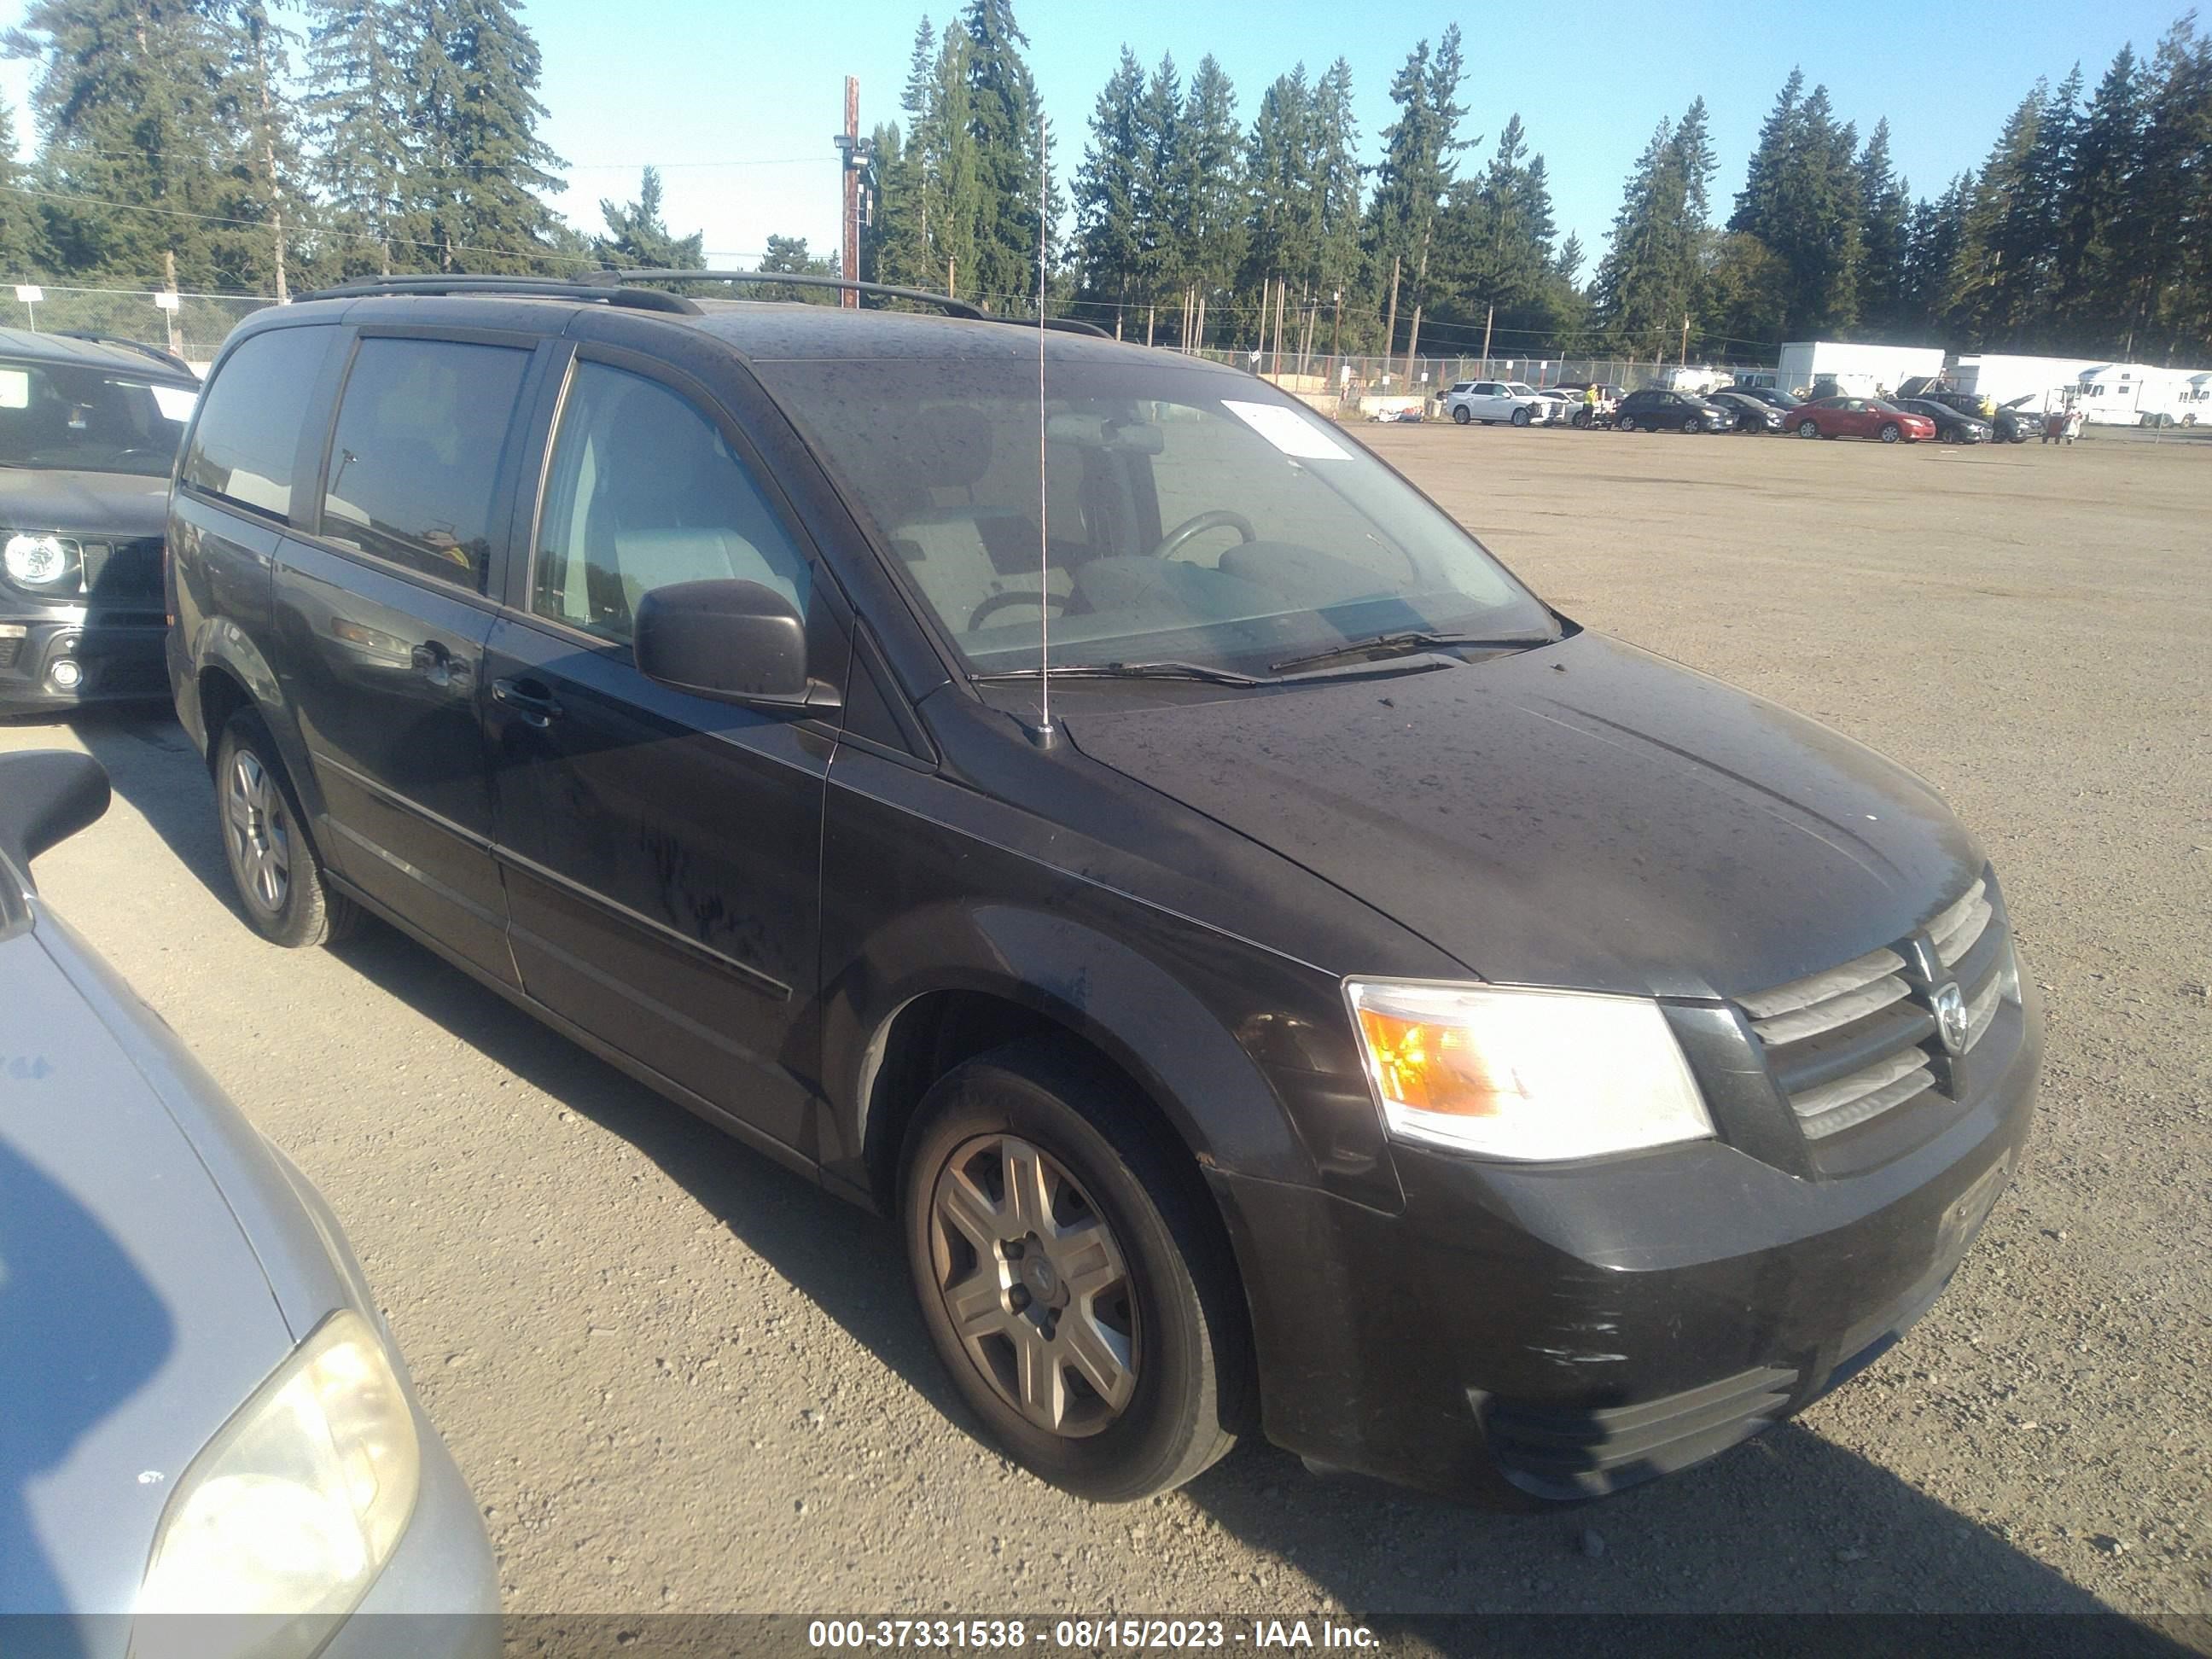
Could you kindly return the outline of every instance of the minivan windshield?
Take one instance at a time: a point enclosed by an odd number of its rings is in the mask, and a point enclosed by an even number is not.
[[[27,361],[0,362],[0,465],[161,477],[169,474],[198,390],[89,367]]]
[[[1460,528],[1328,422],[1259,380],[1205,368],[1060,357],[1047,366],[1041,470],[1038,362],[1011,353],[1002,358],[754,361],[755,371],[805,429],[975,674],[1013,673],[1037,665],[1047,618],[1054,667],[1173,662],[1265,676],[1273,665],[1382,635],[1420,634],[1540,642],[1557,636],[1553,616]],[[1040,506],[1049,549],[1040,556]]]

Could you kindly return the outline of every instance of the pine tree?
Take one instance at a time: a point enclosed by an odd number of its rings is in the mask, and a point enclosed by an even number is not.
[[[1750,234],[1765,239],[1782,217],[1781,200],[1798,140],[1803,82],[1802,70],[1794,66],[1761,129],[1759,140],[1747,165],[1746,183],[1726,228],[1729,232]]]
[[[408,212],[414,137],[407,70],[418,49],[411,15],[390,0],[308,0],[307,91],[302,112],[307,134],[317,154],[316,173],[332,217],[331,258],[339,276],[381,275],[424,267],[417,249],[396,246]]]
[[[543,68],[537,42],[507,0],[430,0],[411,69],[411,109],[419,184],[413,215],[441,271],[540,271],[558,262],[550,244],[556,217],[538,192],[561,187],[551,168],[562,165],[535,132],[546,111],[536,95]]]
[[[942,150],[936,122],[937,45],[932,21],[925,15],[919,23],[901,101],[904,126],[892,126],[875,143],[878,200],[870,232],[870,266],[878,280],[898,285],[940,289],[945,276],[933,252],[933,230],[941,230],[940,185],[935,172]]]
[[[1339,56],[1312,88],[1310,157],[1307,169],[1318,205],[1315,284],[1340,316],[1343,302],[1352,298],[1364,254],[1361,244],[1364,173],[1358,160],[1359,136],[1354,111],[1352,72],[1347,59]]]
[[[1262,285],[1289,274],[1321,246],[1322,191],[1316,176],[1315,100],[1302,63],[1272,83],[1261,96],[1247,147],[1245,167],[1250,204],[1243,284],[1256,301]]]
[[[1164,56],[1151,76],[1137,109],[1137,167],[1133,195],[1134,221],[1137,232],[1137,295],[1147,303],[1167,306],[1183,283],[1185,257],[1180,232],[1187,218],[1179,194],[1185,178],[1177,166],[1182,107],[1182,82],[1170,56]]]
[[[2072,166],[2057,202],[2057,288],[2052,304],[2063,339],[2078,350],[2116,350],[2118,339],[2112,324],[2127,311],[2129,279],[2134,267],[2116,235],[2135,179],[2144,137],[2138,64],[2131,46],[2124,46],[2102,79],[2076,135]]]
[[[319,208],[313,196],[302,144],[302,112],[292,95],[289,52],[300,37],[276,22],[263,0],[235,0],[222,18],[228,45],[230,90],[228,101],[244,143],[235,161],[227,216],[237,222],[222,262],[223,284],[289,298],[292,276],[301,269],[315,242]]]
[[[44,244],[44,227],[36,197],[20,193],[33,187],[28,172],[19,161],[13,109],[0,98],[0,282],[24,282],[43,273],[50,259]]]
[[[1210,302],[1231,289],[1243,258],[1245,188],[1233,85],[1218,61],[1210,52],[1201,59],[1191,80],[1177,130],[1175,196],[1182,217],[1177,229],[1186,276]]]
[[[166,285],[171,268],[182,288],[213,288],[221,279],[225,244],[235,240],[234,185],[245,161],[227,40],[210,9],[186,5],[151,7],[129,0],[35,0],[6,40],[10,53],[40,60],[32,102],[41,138],[42,186],[55,192],[42,213],[58,263],[69,271],[110,276],[134,286]]]
[[[1446,29],[1432,55],[1426,40],[1419,42],[1394,81],[1389,95],[1400,109],[1397,120],[1383,131],[1384,158],[1376,170],[1377,185],[1369,211],[1368,253],[1378,290],[1389,289],[1394,263],[1400,271],[1401,314],[1410,315],[1410,304],[1422,302],[1427,262],[1438,213],[1455,181],[1455,157],[1467,144],[1457,133],[1465,108],[1455,100],[1464,66],[1461,33],[1455,23]],[[1385,350],[1395,350],[1395,341],[1385,342]]]
[[[1960,307],[1955,283],[1960,253],[1965,240],[1966,219],[1973,187],[1972,176],[1962,173],[1954,179],[1940,199],[1918,203],[1911,217],[1905,303],[1906,317],[1914,329],[1929,334],[1949,331]]]
[[[2189,342],[2203,344],[2212,331],[2212,37],[2199,37],[2191,17],[2184,16],[2161,38],[2148,73],[2140,160],[2115,238],[2136,264],[2120,321],[2120,355],[2167,357]]]
[[[1033,77],[1019,50],[1030,43],[1014,19],[1011,0],[969,0],[963,21],[973,46],[969,58],[969,124],[973,134],[978,190],[973,292],[999,309],[1017,309],[1034,301],[1037,287],[1041,182],[1048,161],[1040,132],[1042,109]]]
[[[767,239],[764,254],[756,268],[759,272],[821,276],[838,276],[838,261],[828,257],[817,257],[810,254],[807,239],[770,234]],[[765,283],[753,287],[753,296],[761,300],[830,305],[840,302],[837,289],[813,285]]]
[[[1072,191],[1076,216],[1074,253],[1079,293],[1085,297],[1125,306],[1135,301],[1140,267],[1141,230],[1138,222],[1139,179],[1143,165],[1140,106],[1144,93],[1144,74],[1133,52],[1125,44],[1116,70],[1100,93],[1090,122],[1090,139]]]
[[[975,130],[971,91],[973,45],[964,25],[956,18],[948,23],[941,38],[933,100],[932,135],[935,146],[931,171],[938,185],[933,200],[942,208],[938,222],[933,225],[930,245],[932,255],[944,263],[926,285],[960,295],[975,295],[980,286],[979,229],[984,212],[984,185]]]
[[[2030,159],[2048,96],[2047,84],[2040,81],[2012,113],[1974,183],[1960,228],[1960,241],[1952,267],[1953,313],[1975,346],[1986,348],[2017,344],[2033,274],[2034,243],[2023,243],[2020,228],[2033,223],[2041,215],[2030,173]]]
[[[674,237],[664,218],[662,179],[658,169],[648,166],[642,170],[638,198],[629,204],[603,198],[599,208],[608,229],[595,240],[594,251],[601,264],[609,268],[695,270],[704,268],[703,231],[682,238]]]
[[[1632,352],[1680,351],[1684,322],[1697,307],[1710,239],[1710,183],[1715,166],[1704,100],[1695,99],[1679,124],[1662,120],[1628,179],[1612,232],[1611,246],[1596,274],[1592,298],[1599,324],[1620,346]]]
[[[1889,126],[1886,118],[1878,121],[1856,162],[1863,243],[1858,301],[1859,314],[1871,338],[1901,337],[1910,328],[1906,313],[1906,297],[1910,206],[1909,186],[1895,176],[1891,158]]]

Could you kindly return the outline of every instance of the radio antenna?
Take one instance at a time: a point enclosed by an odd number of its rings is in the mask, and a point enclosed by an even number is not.
[[[1046,291],[1048,268],[1049,166],[1046,119],[1041,108],[1038,118],[1040,174],[1037,319],[1037,412],[1039,437],[1040,626],[1040,723],[1030,734],[1038,747],[1050,747],[1056,739],[1049,702],[1049,619],[1048,491],[1046,459],[1048,419],[1046,403]]]

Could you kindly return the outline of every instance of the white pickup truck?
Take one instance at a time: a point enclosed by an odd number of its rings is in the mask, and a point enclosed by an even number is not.
[[[1553,419],[1553,401],[1540,398],[1534,389],[1524,383],[1474,380],[1454,384],[1441,399],[1445,411],[1460,425],[1479,421],[1488,425],[1507,421],[1516,426],[1546,423]]]

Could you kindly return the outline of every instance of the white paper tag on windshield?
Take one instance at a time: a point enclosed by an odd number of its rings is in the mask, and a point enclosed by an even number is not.
[[[189,420],[197,401],[198,392],[187,388],[155,385],[150,387],[160,416],[166,421],[182,422]]]
[[[30,401],[30,374],[27,369],[0,369],[0,409],[28,409]]]
[[[1285,455],[1297,459],[1330,460],[1352,459],[1351,452],[1313,422],[1293,410],[1274,404],[1224,399],[1222,405]]]

